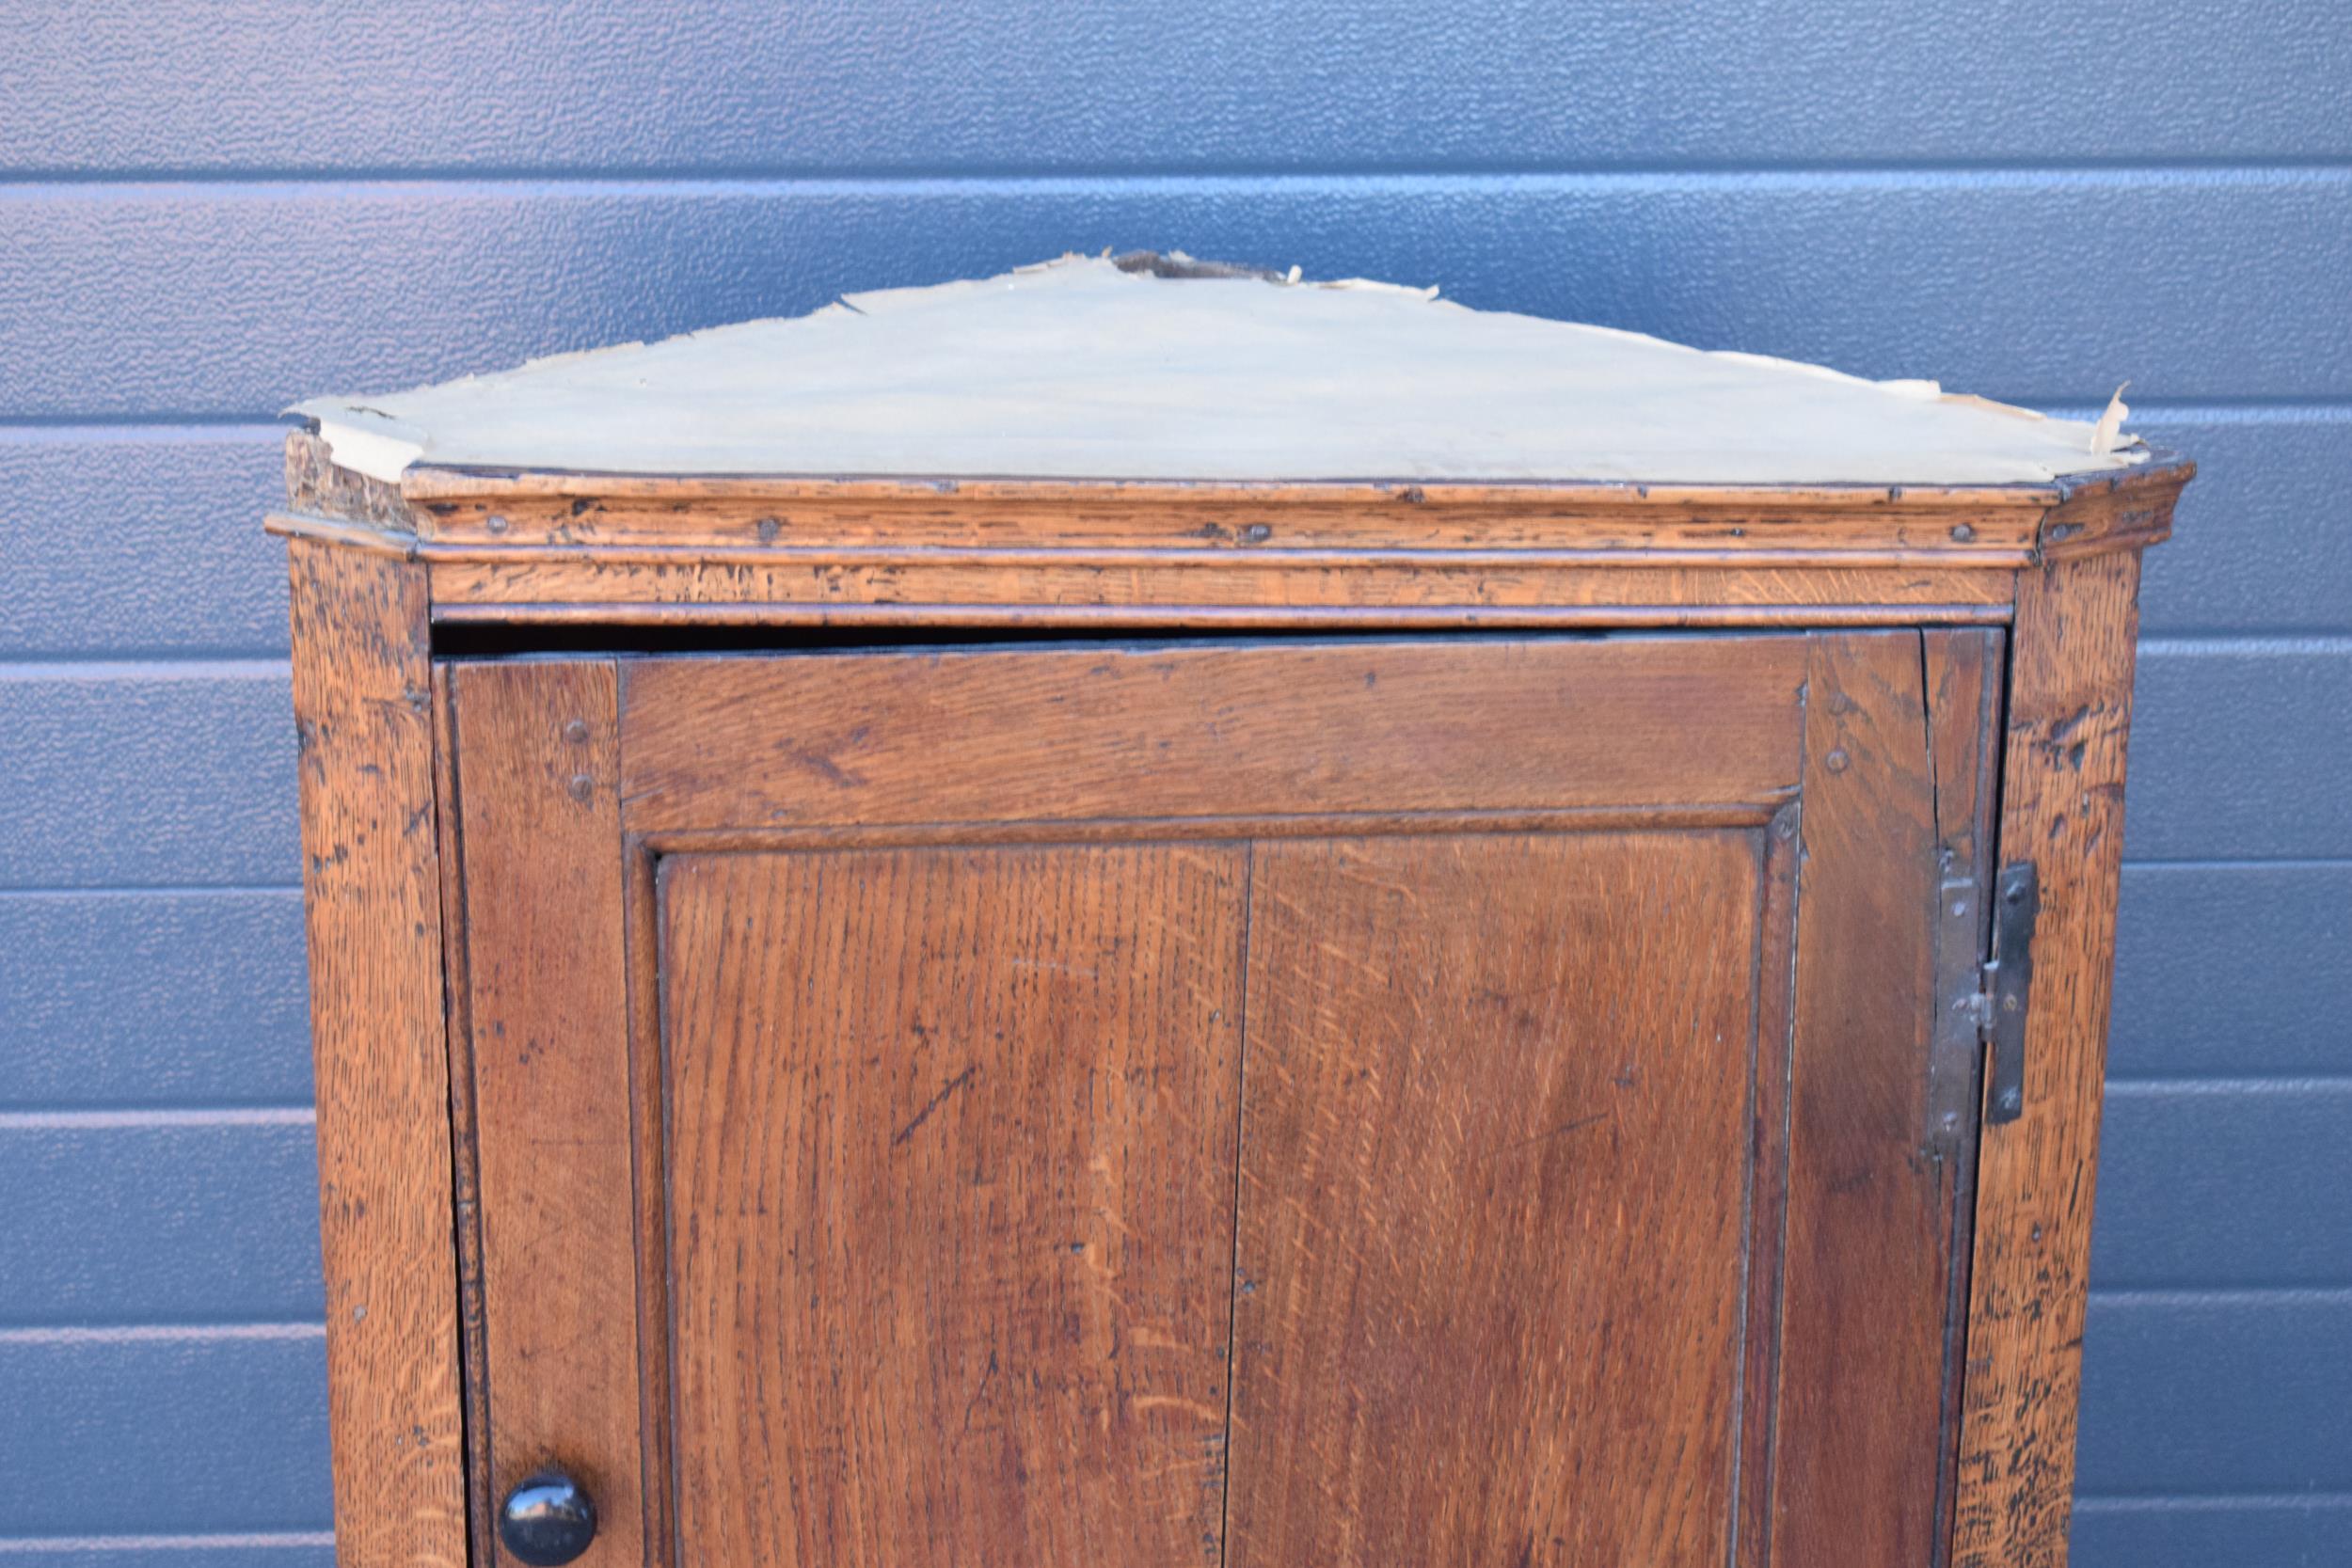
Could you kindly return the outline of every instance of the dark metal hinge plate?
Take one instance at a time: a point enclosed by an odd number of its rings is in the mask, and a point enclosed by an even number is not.
[[[1984,967],[1979,1029],[1990,1053],[1987,1121],[1996,1125],[2021,1117],[2025,1103],[2025,1043],[2032,974],[2032,944],[2039,906],[2038,876],[2033,863],[2021,861],[2003,867],[1996,878],[1992,959]]]

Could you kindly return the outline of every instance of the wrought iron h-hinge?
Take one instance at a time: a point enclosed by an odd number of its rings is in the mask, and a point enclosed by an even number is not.
[[[2032,944],[2039,906],[2038,878],[2032,862],[2016,862],[2000,869],[1996,879],[1991,958],[1980,966],[1980,988],[1975,1001],[1979,1038],[1987,1052],[1989,1086],[1985,1115],[1989,1123],[1997,1124],[2017,1120],[2024,1111],[2026,1028],[2032,975]]]

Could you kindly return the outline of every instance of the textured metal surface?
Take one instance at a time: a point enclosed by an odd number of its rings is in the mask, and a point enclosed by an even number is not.
[[[2021,175],[1915,170],[1517,174],[874,181],[273,182],[239,186],[29,186],[0,209],[0,411],[61,419],[167,410],[215,419],[264,417],[306,393],[377,391],[515,363],[528,356],[814,309],[843,291],[983,276],[1063,252],[1152,242],[1337,276],[1437,284],[1462,303],[1576,318],[1692,342],[1812,360],[1869,376],[1933,376],[1959,389],[2017,400],[2100,401],[2127,376],[2142,398],[2352,397],[2352,332],[2332,257],[2352,248],[2352,169],[2290,167],[2249,171],[2090,169]]]
[[[2352,1146],[2352,803],[2339,783],[2352,764],[2352,318],[2340,266],[2352,237],[2352,9],[2285,0],[2253,19],[2217,0],[1893,8],[1879,0],[1684,8],[1037,3],[1001,9],[903,5],[245,6],[107,4],[14,8],[0,100],[0,1543],[12,1568],[325,1568],[328,1522],[306,1134],[307,1093],[280,550],[255,525],[279,485],[272,410],[301,393],[391,387],[600,341],[814,306],[839,289],[968,275],[1068,248],[1157,246],[1440,282],[1451,295],[2093,410],[2128,375],[2144,433],[2196,454],[2203,471],[2147,575],[2113,1056],[2087,1377],[2077,1560],[2089,1568],[2334,1561],[2352,1521],[2343,1345],[2352,1341],[2344,1148]]]
[[[109,1],[39,10],[10,35],[18,105],[0,133],[0,166],[28,170],[612,171],[806,168],[910,172],[1200,167],[1263,173],[1343,166],[1843,161],[2326,156],[2352,151],[2352,113],[2340,91],[2348,53],[2341,18],[2324,3],[2268,6],[2255,21],[2202,0],[1919,7],[1894,16],[1880,0],[1778,0],[1659,9],[1601,4],[1412,6],[1215,0],[1178,8],[1060,0],[982,7],[839,0],[786,8],[742,0],[647,8],[616,1],[487,8],[447,0],[387,8],[342,3],[241,7]]]

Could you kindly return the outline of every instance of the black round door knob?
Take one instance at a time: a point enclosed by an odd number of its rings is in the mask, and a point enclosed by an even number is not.
[[[562,1470],[548,1468],[533,1474],[508,1493],[500,1511],[500,1536],[511,1556],[532,1568],[556,1568],[580,1557],[593,1542],[596,1528],[596,1508],[587,1491]]]

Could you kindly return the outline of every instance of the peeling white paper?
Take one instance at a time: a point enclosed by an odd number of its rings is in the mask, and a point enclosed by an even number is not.
[[[1075,256],[989,278],[855,293],[815,312],[535,361],[516,370],[389,395],[308,400],[290,411],[316,420],[339,464],[387,481],[412,465],[638,473],[1176,480],[1620,481],[1732,484],[1963,484],[2031,483],[2143,462],[2119,397],[2096,426],[1946,393],[1933,381],[1867,381],[1825,368],[1737,353],[1705,352],[1624,330],[1465,308],[1426,288],[1349,279],[1165,278]]]

